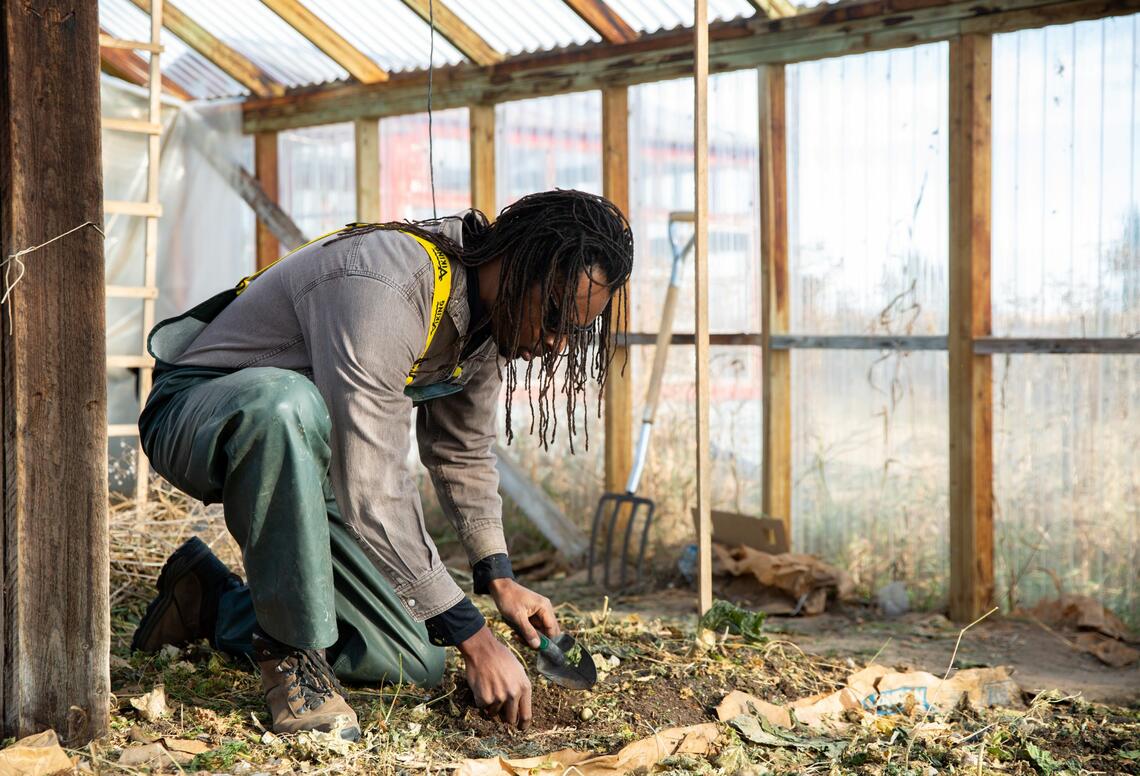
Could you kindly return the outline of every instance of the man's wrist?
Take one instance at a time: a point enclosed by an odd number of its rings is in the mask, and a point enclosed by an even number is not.
[[[482,627],[463,641],[456,645],[458,650],[464,658],[466,660],[478,655],[484,652],[492,646],[495,638],[489,627],[484,624]]]
[[[506,553],[496,553],[482,559],[472,565],[473,592],[477,594],[486,594],[490,592],[490,583],[495,580],[504,579],[515,579],[509,558]]]
[[[436,646],[456,646],[468,639],[479,630],[485,628],[485,619],[471,601],[465,597],[451,608],[440,614],[430,618],[425,622],[430,642]]]

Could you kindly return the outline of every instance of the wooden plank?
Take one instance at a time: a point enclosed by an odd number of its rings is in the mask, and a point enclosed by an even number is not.
[[[605,42],[613,44],[629,42],[639,37],[639,33],[618,13],[604,0],[563,0],[571,9],[602,37]]]
[[[121,437],[138,437],[140,434],[137,424],[113,424],[108,427],[108,436],[112,438]]]
[[[701,616],[712,607],[711,510],[710,399],[708,219],[709,206],[708,119],[709,34],[707,0],[694,0],[694,27],[693,32],[694,86],[695,227],[694,231],[695,287],[696,447],[696,497],[698,516],[698,608]]]
[[[773,347],[773,339],[787,332],[790,324],[788,250],[786,106],[785,74],[783,65],[766,65],[759,69],[760,143],[761,273],[762,405],[762,512],[785,523],[787,537],[791,538],[792,497],[791,356],[789,352]]]
[[[761,345],[761,335],[757,333],[710,333],[710,346],[746,346],[757,347]],[[626,335],[618,334],[617,339],[617,344],[622,347],[656,345],[658,333],[640,332],[632,332]],[[671,346],[691,346],[695,344],[695,335],[691,333],[672,333],[670,340]]]
[[[389,74],[371,59],[332,28],[322,19],[297,0],[260,0],[264,4],[357,80],[363,83],[379,83],[387,80]]]
[[[158,289],[154,287],[138,286],[105,286],[105,294],[107,298],[120,298],[155,299],[158,295]]]
[[[0,592],[0,736],[20,737],[52,727],[69,746],[78,747],[107,732],[111,697],[109,671],[110,625],[107,502],[107,401],[105,379],[104,267],[103,238],[85,223],[102,224],[102,187],[97,3],[4,2],[0,4],[0,170],[0,255],[6,256],[75,230],[23,257],[27,270],[4,306],[0,350],[3,486],[0,556],[4,581]]]
[[[981,336],[974,338],[973,351],[976,355],[1013,354],[1140,354],[1140,337],[1124,338],[1006,338]]]
[[[786,0],[749,0],[750,4],[755,8],[757,12],[767,17],[773,19],[794,16],[797,12],[796,6]]]
[[[959,622],[970,622],[990,607],[993,597],[992,388],[991,357],[974,353],[974,339],[991,334],[990,250],[991,246],[991,38],[987,35],[965,35],[951,42],[949,95],[950,191],[949,421],[950,437],[950,617]]]
[[[583,533],[528,476],[514,460],[506,449],[496,444],[494,448],[501,489],[524,513],[540,532],[567,560],[573,562],[585,555],[588,547],[588,539]]]
[[[503,61],[504,54],[496,50],[483,38],[440,0],[401,0],[425,21],[434,24],[436,32],[441,35],[461,53],[477,65],[488,65]]]
[[[615,367],[609,372],[604,397],[604,450],[605,488],[608,493],[624,493],[633,462],[633,370],[628,346],[619,344],[614,355]],[[603,194],[624,213],[629,213],[629,121],[628,88],[618,87],[602,91],[602,150]],[[619,517],[616,536],[624,534],[626,514]],[[614,315],[615,334],[620,332],[622,323]]]
[[[137,51],[144,50],[149,52],[160,53],[163,49],[162,45],[149,42],[124,39],[118,39],[105,32],[101,32],[99,38],[99,44],[101,48],[107,48]]]
[[[983,4],[967,0],[867,0],[848,4],[828,5],[789,18],[769,20],[758,17],[721,22],[711,25],[710,71],[723,72],[773,63],[793,62],[948,40],[966,29],[976,32],[1000,32],[1140,12],[1140,0],[990,0]],[[478,67],[468,63],[434,69],[435,108],[443,109],[679,78],[692,74],[691,30],[677,30],[642,37],[627,44],[603,46],[595,44],[517,56],[492,67]],[[385,85],[335,85],[300,89],[284,98],[247,100],[244,106],[244,131],[250,132],[422,112],[427,76],[423,71],[394,74]]]
[[[260,188],[269,200],[276,203],[279,196],[278,139],[277,132],[266,132],[257,134],[254,139],[255,175]],[[256,226],[256,238],[257,250],[256,263],[257,269],[263,269],[278,259],[281,253],[280,243],[274,234],[259,220]]]
[[[860,350],[942,351],[947,349],[947,337],[934,335],[889,336],[805,335],[773,334],[770,339],[769,347],[776,351],[796,349]]]
[[[115,131],[140,134],[161,135],[163,128],[161,123],[140,120],[105,117],[101,121],[101,129],[108,131]]]
[[[119,215],[149,217],[159,217],[162,213],[162,207],[159,203],[115,200],[106,200],[103,207],[104,213],[108,215]]]
[[[361,119],[354,123],[355,150],[356,220],[361,222],[372,223],[380,222],[380,173],[382,161],[380,157],[380,126],[378,120]]]
[[[272,78],[248,58],[209,32],[171,3],[165,2],[162,18],[163,25],[184,42],[256,96],[265,97],[284,94],[284,85]],[[150,13],[150,0],[130,0],[144,12]]]
[[[474,105],[469,108],[470,168],[471,206],[484,213],[492,221],[498,213],[496,187],[495,108],[490,105]]]
[[[107,368],[114,368],[136,369],[153,367],[154,363],[154,359],[149,356],[116,354],[107,356]]]
[[[139,86],[146,86],[149,78],[149,70],[147,62],[133,51],[115,48],[101,49],[100,56],[102,70],[108,74]],[[164,91],[177,98],[188,101],[194,99],[183,87],[164,75],[162,81]]]

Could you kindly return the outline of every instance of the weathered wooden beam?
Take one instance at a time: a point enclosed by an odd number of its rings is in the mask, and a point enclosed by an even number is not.
[[[694,0],[693,58],[694,62],[694,248],[695,279],[694,288],[695,305],[696,439],[696,490],[698,565],[698,613],[704,615],[713,604],[711,544],[712,540],[711,504],[712,500],[710,426],[711,389],[709,349],[709,267],[708,252],[709,172],[708,104],[709,40],[707,0]]]
[[[109,75],[139,86],[146,87],[149,77],[149,65],[145,60],[132,50],[115,46],[107,46],[100,49],[101,69]],[[161,77],[164,91],[182,100],[191,101],[193,97],[184,88],[165,75]]]
[[[380,221],[380,173],[382,160],[380,154],[380,126],[378,120],[361,119],[354,122],[355,154],[356,219],[361,222],[375,223]]]
[[[245,56],[221,41],[169,2],[163,2],[163,25],[184,42],[256,96],[266,97],[284,94],[285,86],[272,78]],[[140,9],[149,13],[151,0],[130,0]]]
[[[440,0],[401,0],[425,21],[433,24],[437,32],[441,35],[461,53],[477,65],[489,65],[502,61],[505,55],[497,51],[483,38]]]
[[[604,0],[563,0],[566,4],[607,42],[612,44],[629,42],[639,37],[639,33],[619,14]]]
[[[266,132],[257,134],[254,139],[255,175],[260,188],[272,202],[277,203],[279,198],[278,141],[278,132]],[[280,243],[274,234],[259,220],[256,226],[256,269],[262,269],[270,265],[280,257],[281,251]]]
[[[975,353],[974,339],[991,334],[990,252],[991,248],[991,69],[992,41],[990,35],[964,35],[951,41],[949,73],[949,157],[950,184],[949,321],[950,613],[953,620],[969,623],[992,605],[994,586],[992,461],[992,358]]]
[[[495,107],[488,105],[474,105],[469,108],[470,176],[471,206],[482,212],[490,219],[494,220],[497,214],[496,174]]]
[[[322,19],[297,0],[260,0],[265,5],[357,80],[366,84],[382,82],[388,80],[388,73],[369,57],[348,41],[331,27]]]
[[[1011,338],[980,336],[974,338],[973,352],[978,355],[1011,354],[1140,354],[1140,337],[1124,338]]]
[[[750,4],[760,13],[771,19],[788,17],[796,15],[797,11],[796,7],[787,0],[749,0]]]
[[[787,333],[790,324],[788,244],[787,150],[786,127],[785,73],[783,65],[766,65],[759,69],[761,260],[762,419],[762,511],[766,515],[784,522],[786,535],[791,542],[792,497],[791,368],[791,352],[773,347],[773,339]]]
[[[68,745],[78,747],[108,730],[110,695],[109,668],[110,632],[109,577],[103,237],[96,227],[103,222],[101,159],[98,7],[96,3],[0,2],[0,171],[0,257],[59,238],[22,257],[26,270],[0,312],[0,405],[3,496],[0,500],[0,567],[0,737],[23,736],[52,727]]]
[[[1002,32],[1131,13],[1140,10],[1140,0],[964,0],[944,3],[933,0],[869,0],[852,4],[829,5],[785,19],[748,18],[710,25],[710,71],[720,72],[947,40],[963,32]],[[443,109],[679,78],[691,75],[693,63],[692,31],[682,30],[646,35],[627,44],[577,46],[553,52],[517,56],[489,68],[465,64],[434,70],[434,108]],[[377,117],[422,112],[428,74],[422,71],[393,75],[387,84],[327,86],[296,90],[286,97],[246,100],[244,129],[247,133]]]
[[[534,483],[514,460],[508,450],[497,444],[493,448],[500,480],[500,489],[518,506],[546,539],[571,563],[587,553],[588,539],[577,525],[570,521],[546,494]]]
[[[856,350],[943,351],[947,349],[947,337],[935,335],[884,336],[868,335],[799,335],[775,334],[770,337],[769,347],[775,351],[797,349]]]
[[[624,493],[633,462],[633,375],[628,346],[619,344],[615,352],[613,363],[618,366],[609,372],[604,397],[604,454],[605,488],[608,493]],[[603,194],[624,213],[629,214],[629,122],[628,89],[623,86],[602,91],[602,150]],[[617,527],[624,530],[624,515],[621,524]],[[615,318],[615,332],[619,323]]]

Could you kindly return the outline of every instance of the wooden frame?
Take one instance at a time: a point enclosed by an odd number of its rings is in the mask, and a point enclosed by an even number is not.
[[[388,73],[370,58],[349,42],[298,0],[260,0],[265,5],[360,83],[377,83],[388,80]]]
[[[492,221],[498,213],[496,188],[495,109],[494,105],[477,105],[469,107],[470,179],[471,201],[472,207],[484,213]]]
[[[356,221],[368,223],[377,223],[381,221],[380,210],[381,203],[380,196],[381,165],[380,146],[380,128],[378,120],[361,119],[354,122],[356,214]],[[275,192],[274,199],[278,198]]]
[[[265,132],[254,136],[254,158],[255,166],[254,175],[263,192],[274,204],[279,202],[278,132]],[[256,224],[256,268],[260,270],[270,265],[280,257],[281,249],[278,239],[262,221],[258,220]]]
[[[638,38],[639,34],[625,19],[603,0],[564,0],[562,1],[602,37],[603,41],[611,44],[628,42]]]
[[[990,335],[991,323],[990,251],[991,247],[991,38],[987,35],[965,35],[951,41],[949,94],[950,190],[949,422],[950,440],[950,615],[956,621],[972,621],[991,606],[994,587],[992,460],[992,366],[990,356],[974,352],[975,338]]]
[[[401,1],[427,23],[433,15],[435,30],[467,58],[478,65],[490,65],[502,60],[505,56],[496,50],[483,38],[440,0],[403,0]]]

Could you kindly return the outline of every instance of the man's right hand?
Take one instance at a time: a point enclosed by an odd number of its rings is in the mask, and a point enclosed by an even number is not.
[[[525,729],[531,722],[531,684],[524,668],[507,646],[497,639],[488,627],[484,627],[457,646],[464,658],[466,669],[466,679],[472,691],[476,703],[490,719],[497,718],[509,725]]]

